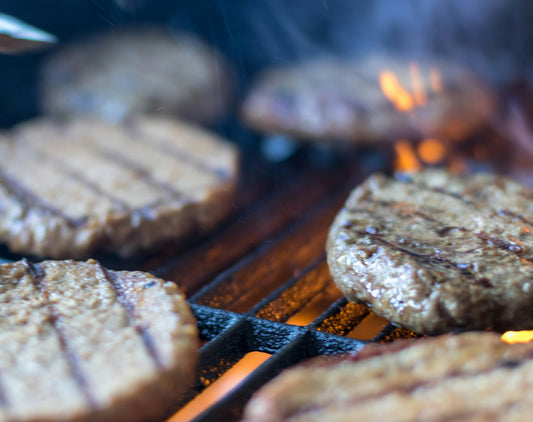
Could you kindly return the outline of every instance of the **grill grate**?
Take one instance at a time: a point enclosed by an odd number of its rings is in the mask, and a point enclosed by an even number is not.
[[[373,171],[387,170],[391,156],[382,151],[365,151],[334,153],[310,148],[301,150],[285,161],[276,164],[264,162],[255,149],[257,139],[235,121],[215,129],[227,138],[236,140],[245,152],[243,183],[233,216],[217,232],[197,240],[170,245],[151,256],[127,261],[101,257],[102,264],[111,269],[142,270],[179,284],[186,293],[198,322],[202,345],[197,380],[186,396],[176,399],[175,409],[179,408],[203,391],[250,351],[264,352],[272,355],[237,387],[194,420],[203,421],[239,421],[243,406],[253,392],[286,367],[317,355],[357,350],[368,342],[386,342],[415,335],[409,331],[396,327],[376,317],[367,307],[347,302],[333,284],[325,262],[324,245],[329,225],[351,189]],[[31,7],[21,2],[8,2],[4,11],[39,24],[46,17],[45,27],[65,41],[99,28],[127,24],[132,21],[159,21],[176,28],[191,30],[221,49],[235,65],[242,93],[260,68],[283,61],[291,62],[306,52],[284,41],[289,38],[279,24],[279,15],[288,23],[300,16],[301,7],[287,8],[287,2],[280,2],[282,13],[259,13],[260,24],[255,29],[257,7],[224,1],[217,16],[207,2],[146,2],[132,14],[127,11],[117,11],[114,0],[76,2],[59,1],[52,14],[43,12],[44,3],[33,1]],[[17,93],[5,96],[0,121],[5,127],[35,114],[35,70],[42,56],[16,58],[2,58],[4,91]],[[472,142],[454,146],[456,154],[478,158],[460,162],[473,170],[487,165],[479,160],[495,161],[499,170],[512,169],[513,149],[502,135],[491,130],[475,137]],[[306,7],[310,33],[319,28],[340,30],[346,14],[342,7],[334,12],[330,3],[326,14],[322,1],[316,1],[314,6]],[[283,42],[269,44],[270,48],[255,48],[263,39],[264,28],[281,29],[267,32]],[[502,93],[524,104],[528,86]],[[0,247],[0,263],[21,258]],[[372,7],[357,14],[366,25],[371,15]],[[513,170],[528,178],[526,163]]]
[[[282,163],[267,163],[254,152],[247,152],[243,180],[233,217],[214,233],[198,240],[168,246],[152,256],[125,261],[101,256],[102,264],[109,268],[148,271],[162,278],[175,281],[185,291],[198,322],[202,346],[196,383],[183,397],[177,398],[174,411],[180,408],[204,390],[250,352],[263,352],[272,355],[241,383],[194,420],[199,421],[237,421],[247,400],[258,388],[287,367],[313,356],[359,350],[367,342],[384,342],[415,335],[411,332],[394,326],[376,316],[365,306],[347,302],[331,280],[325,258],[324,247],[329,226],[352,188],[372,172],[386,170],[389,161],[386,154],[374,151],[360,151],[341,154],[328,154],[326,161],[321,158],[323,152],[304,148]],[[1,254],[5,260],[19,259],[4,250]]]
[[[243,195],[250,198],[234,218],[219,231],[178,258],[164,263],[153,271],[159,276],[178,282],[185,290],[198,322],[202,344],[201,354],[196,384],[176,406],[183,405],[210,385],[248,353],[256,351],[272,355],[234,389],[194,420],[199,421],[239,420],[244,405],[254,391],[285,368],[313,356],[359,350],[366,342],[384,342],[415,336],[411,332],[394,326],[376,316],[365,306],[347,302],[331,280],[325,258],[324,247],[328,229],[350,190],[372,172],[385,169],[387,161],[381,153],[360,151],[319,165],[304,152],[280,166],[266,166],[270,183],[261,182],[256,194],[246,194],[247,190],[256,191],[257,186],[243,186]]]

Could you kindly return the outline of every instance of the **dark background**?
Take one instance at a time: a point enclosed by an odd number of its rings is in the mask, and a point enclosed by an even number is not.
[[[416,57],[435,54],[447,56],[475,68],[496,84],[505,85],[528,79],[530,74],[533,38],[529,24],[533,19],[533,6],[523,0],[381,0],[369,1],[347,0],[151,0],[120,0],[120,4],[111,0],[0,0],[0,12],[10,14],[56,35],[60,45],[93,32],[116,29],[137,22],[156,22],[174,29],[193,32],[225,53],[238,71],[241,96],[257,72],[266,66],[286,64],[316,54],[358,55],[381,50],[401,52]],[[7,127],[38,113],[36,84],[39,64],[45,55],[53,52],[53,48],[42,52],[16,56],[0,56],[0,127]]]

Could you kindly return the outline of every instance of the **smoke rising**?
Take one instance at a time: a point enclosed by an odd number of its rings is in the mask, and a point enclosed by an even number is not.
[[[445,56],[475,68],[496,82],[514,77],[529,66],[531,31],[528,23],[533,17],[533,5],[520,0],[426,0],[422,1],[404,0],[378,0],[362,2],[349,0],[293,0],[289,1],[267,1],[247,2],[242,12],[240,25],[244,37],[250,44],[255,46],[250,57],[252,67],[281,64],[320,54],[334,54],[346,56],[356,56],[378,51],[405,54],[415,58],[433,55]]]

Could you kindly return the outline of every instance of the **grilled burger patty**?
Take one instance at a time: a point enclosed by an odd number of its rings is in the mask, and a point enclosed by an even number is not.
[[[421,421],[526,421],[530,419],[533,408],[530,398],[533,387],[533,344],[505,344],[493,333],[464,333],[456,336],[448,335],[420,340],[402,341],[386,345],[373,344],[365,347],[359,354],[334,358],[323,357],[284,372],[256,393],[245,409],[244,422],[363,421],[373,420],[397,422]]]
[[[244,102],[242,113],[244,120],[252,127],[263,132],[288,134],[301,140],[322,141],[339,141],[361,143],[382,143],[404,137],[413,138],[432,136],[447,139],[462,139],[486,123],[493,109],[493,96],[485,85],[469,71],[453,63],[435,60],[417,65],[406,59],[384,56],[371,56],[345,61],[332,58],[321,58],[288,67],[268,70],[259,76]],[[384,94],[380,85],[380,73],[389,72],[388,85],[396,94],[402,110],[396,109],[391,100]]]
[[[169,119],[157,118],[139,118],[129,120],[120,126],[86,118],[78,118],[65,123],[42,119],[23,124],[0,138],[0,238],[12,251],[56,258],[75,258],[88,257],[93,253],[107,251],[126,256],[152,248],[163,242],[210,230],[229,213],[236,187],[238,170],[238,152],[236,147],[206,132]]]
[[[218,53],[194,37],[184,34],[173,34],[156,27],[135,27],[126,29],[114,28],[112,32],[95,35],[88,39],[76,41],[51,55],[44,63],[40,73],[41,107],[45,113],[62,116],[81,115],[91,115],[117,121],[129,116],[146,112],[176,116],[204,123],[214,123],[226,112],[230,101],[232,88],[232,76],[225,59]]]
[[[194,317],[176,285],[156,278],[146,273],[107,270],[93,259],[86,262],[64,261],[45,261],[39,264],[23,261],[0,265],[0,421],[144,421],[165,416],[178,395],[191,383],[197,357],[198,341]]]
[[[378,174],[371,177],[353,191],[331,227],[326,247],[329,267],[333,279],[349,300],[364,303],[372,307],[375,313],[418,333],[435,334],[457,329],[470,330],[491,328],[499,331],[533,329],[533,314],[530,310],[533,299],[533,191],[506,178],[494,175],[457,176],[441,170],[428,170],[394,179]]]

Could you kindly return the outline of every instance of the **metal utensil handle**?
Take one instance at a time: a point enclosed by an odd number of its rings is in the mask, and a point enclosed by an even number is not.
[[[13,54],[30,51],[45,47],[58,41],[55,36],[30,25],[12,16],[0,13],[0,53],[6,53]]]

